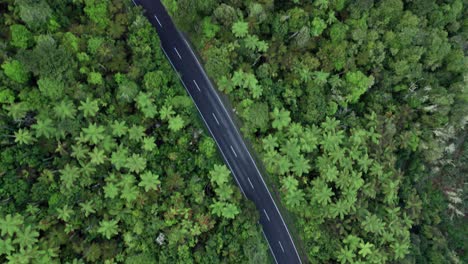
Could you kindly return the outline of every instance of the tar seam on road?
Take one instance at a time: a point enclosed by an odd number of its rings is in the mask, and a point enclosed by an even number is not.
[[[187,91],[189,95],[194,103],[199,113],[202,118],[212,137],[215,141],[221,153],[232,173],[238,185],[239,186],[244,197],[248,198],[247,197],[245,193],[230,164],[228,160],[222,150],[222,149],[219,144],[209,126],[207,121],[204,118],[193,97],[190,93],[189,90],[185,84],[179,74],[178,76],[181,82]],[[161,45],[161,48],[169,61],[174,70],[177,71],[175,66],[172,62],[170,58],[164,48]]]
[[[249,177],[247,177],[248,181],[252,188],[253,189],[255,189]]]
[[[201,92],[201,90],[198,84],[194,79],[193,81],[199,92]]]
[[[212,114],[217,124],[220,125],[220,124],[215,114],[213,112]]]
[[[236,158],[238,157],[237,154],[234,149],[232,145],[230,145],[231,150],[234,154]]]
[[[269,222],[270,220],[269,215],[267,213],[265,209],[263,209],[264,213],[266,216],[268,220]]]
[[[161,28],[163,27],[161,23],[156,15],[154,15],[154,17],[158,23]]]
[[[277,207],[276,203],[267,187],[265,182],[253,158],[247,148],[244,141],[242,139],[241,141],[245,149],[247,149],[247,152],[250,158],[253,162],[254,166],[256,169],[258,174],[259,174],[264,186],[266,189],[274,205],[287,232],[289,236],[289,238],[292,244],[299,262],[302,264],[302,260],[300,257],[293,240],[291,235],[287,227],[283,218],[282,217],[278,207]],[[188,43],[186,39],[182,36],[182,38],[184,41],[195,60],[201,69],[203,69],[203,67],[195,54],[191,48],[190,44]],[[225,107],[222,107],[228,116],[228,118],[233,126],[234,126],[234,129],[238,135],[242,138],[240,134]],[[224,106],[217,92],[215,90],[214,92],[219,102]],[[206,74],[202,74],[208,83],[211,84],[211,83]],[[269,244],[268,238],[267,240],[268,244]]]
[[[182,61],[182,58],[176,47],[174,47],[174,49],[180,60],[181,59]]]

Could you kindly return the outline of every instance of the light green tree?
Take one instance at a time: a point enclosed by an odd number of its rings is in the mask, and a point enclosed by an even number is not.
[[[99,111],[98,100],[93,100],[87,96],[86,101],[82,101],[80,102],[80,106],[77,108],[82,111],[83,111],[84,118],[85,117],[91,117],[95,116],[98,111]]]
[[[238,38],[242,38],[248,35],[248,23],[243,21],[238,21],[232,24],[232,33]]]
[[[14,132],[15,142],[21,145],[28,145],[32,144],[35,140],[32,135],[30,131],[25,129],[19,129],[18,131]]]
[[[157,190],[159,185],[161,184],[161,181],[159,179],[159,175],[153,173],[149,171],[146,172],[140,175],[141,180],[139,184],[137,185],[144,188],[145,192],[147,192],[151,190]]]
[[[84,136],[86,141],[91,143],[95,145],[99,143],[100,141],[104,139],[104,135],[105,129],[104,127],[95,123],[91,123],[87,128],[83,128],[82,131],[83,131],[85,136]]]
[[[111,239],[114,236],[118,234],[118,220],[112,220],[106,221],[108,220],[102,220],[99,225],[97,232],[107,239]]]
[[[285,127],[288,126],[291,121],[290,114],[290,112],[284,109],[280,110],[278,108],[274,108],[273,112],[271,114],[272,119],[273,117],[272,127],[277,129],[280,130]]]
[[[11,214],[7,214],[4,218],[0,218],[0,225],[1,235],[3,236],[7,235],[12,236],[17,232],[19,231],[19,227],[24,223],[24,220],[22,216],[16,213],[13,217]]]

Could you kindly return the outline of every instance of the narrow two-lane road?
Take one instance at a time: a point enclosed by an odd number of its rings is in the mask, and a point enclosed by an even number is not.
[[[204,122],[215,141],[226,163],[229,167],[244,196],[253,201],[260,213],[260,222],[276,263],[286,263],[291,264],[302,263],[289,231],[274,200],[271,195],[257,167],[228,111],[225,107],[207,76],[204,70],[184,36],[178,31],[160,0],[132,0],[134,4],[142,6],[148,19],[156,29],[160,39],[162,48],[168,59],[179,76],[181,81],[194,102]]]

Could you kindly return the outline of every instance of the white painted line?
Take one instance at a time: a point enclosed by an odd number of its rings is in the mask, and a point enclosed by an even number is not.
[[[253,163],[255,168],[261,179],[265,188],[271,199],[276,209],[289,236],[289,238],[292,244],[296,254],[297,258],[301,264],[302,264],[302,261],[300,257],[291,235],[279,210],[274,199],[273,198],[268,188],[267,187],[265,182],[254,160],[245,144],[244,140],[241,140],[244,147],[246,149],[249,156]],[[238,130],[226,109],[214,87],[212,87],[214,91],[215,95],[220,103],[220,104],[224,106],[222,107],[228,116],[228,118],[230,121],[236,132],[239,136],[241,138],[242,138],[239,131]],[[192,55],[200,68],[201,69],[203,69],[203,67],[195,54],[191,48],[190,44],[187,41],[183,35],[182,38],[186,44],[192,54]],[[211,82],[205,74],[203,74],[205,79],[207,80],[208,84],[212,86]]]
[[[174,47],[174,49],[180,59],[182,59],[182,58],[176,47]]]
[[[265,209],[263,209],[264,212],[268,220],[269,222],[270,220],[269,215],[267,213]]]
[[[154,15],[154,17],[158,23],[161,28],[163,27],[160,21],[156,15]]]
[[[281,241],[278,241],[279,244],[281,249],[283,252],[284,253],[285,252],[283,247],[281,243]]]
[[[220,124],[215,114],[213,112],[212,114],[217,124],[220,125]]]
[[[270,250],[274,258],[276,264],[278,264],[278,262],[275,255],[273,250],[272,249],[268,239],[267,239],[266,235],[263,230],[263,228],[261,228],[262,233],[264,237],[268,244]]]
[[[198,84],[194,79],[193,81],[199,92],[201,92],[201,90]]]
[[[220,147],[219,143],[216,139],[208,124],[204,118],[193,97],[190,93],[187,87],[179,75],[178,76],[181,82],[187,91],[198,111],[210,133],[212,137],[215,141],[223,157],[231,171],[232,172],[237,184],[239,187],[244,197],[247,198],[247,197],[233,169],[225,155]],[[176,71],[176,69],[170,58],[167,53],[161,45],[161,48],[169,61],[174,70]]]
[[[237,154],[234,149],[232,145],[230,147],[236,158],[237,158]]]
[[[136,2],[134,1],[136,0],[132,0],[133,4],[136,6],[137,6]]]
[[[255,189],[249,177],[248,178],[249,184],[251,185],[252,189]]]

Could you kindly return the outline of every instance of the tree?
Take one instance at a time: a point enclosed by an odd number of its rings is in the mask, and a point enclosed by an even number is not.
[[[144,191],[147,192],[150,190],[157,190],[159,185],[161,184],[161,181],[159,179],[159,175],[155,174],[154,174],[151,172],[148,171],[140,175],[141,180],[138,186],[142,187],[146,190]]]
[[[12,60],[8,61],[5,61],[1,66],[4,71],[5,75],[11,79],[12,80],[18,83],[26,83],[29,79],[29,75],[25,68],[21,62],[17,60]]]
[[[300,156],[293,160],[293,165],[292,170],[297,176],[301,176],[304,174],[308,173],[310,170],[310,168],[309,161],[305,159],[301,154]]]
[[[320,36],[324,30],[325,30],[327,26],[325,22],[320,18],[319,17],[315,17],[312,21],[311,26],[312,27],[311,34],[314,37]]]
[[[369,87],[371,87],[374,83],[374,77],[372,76],[368,77],[363,74],[363,73],[359,71],[355,71],[353,72],[347,72],[345,76],[346,82],[346,101],[350,103],[356,103],[359,99],[362,94],[366,92]]]
[[[74,214],[74,211],[67,206],[69,205],[65,205],[61,208],[57,208],[58,217],[57,215],[57,217],[65,222],[68,222],[73,214]]]
[[[86,0],[85,1],[84,0],[85,4],[84,12],[88,15],[89,19],[103,28],[107,26],[109,22],[108,18],[107,3],[106,1]]]
[[[108,198],[112,199],[118,196],[119,190],[117,186],[113,183],[107,183],[105,187],[103,188],[104,190],[105,197]]]
[[[114,236],[118,234],[118,220],[112,220],[106,221],[108,220],[102,220],[99,225],[97,232],[107,239],[111,239]]]
[[[162,120],[170,120],[175,113],[173,110],[171,105],[165,105],[161,108],[160,112],[160,116]]]
[[[118,120],[113,120],[115,121],[111,124],[112,134],[113,135],[117,137],[121,137],[127,133],[128,127],[126,126],[126,122],[124,121],[119,122]]]
[[[151,98],[151,94],[140,92],[136,98],[135,100],[137,104],[138,109],[143,113],[146,118],[153,118],[156,116],[157,112],[156,106],[153,103],[154,100]]]
[[[142,171],[146,168],[146,162],[147,162],[145,158],[140,156],[139,154],[135,154],[135,153],[128,157],[128,158],[124,166],[128,168],[130,172],[134,172],[138,173]]]
[[[45,77],[40,79],[39,79],[37,83],[39,89],[43,95],[53,100],[58,100],[63,98],[65,89],[65,85],[64,85],[63,81],[55,79]]]
[[[98,125],[95,123],[90,123],[87,128],[83,128],[82,130],[84,133],[85,137],[84,137],[86,141],[95,145],[99,143],[100,141],[104,139],[104,135],[105,129],[103,126]]]
[[[87,202],[80,203],[81,210],[85,215],[85,217],[87,217],[91,214],[96,213],[96,210],[94,208],[93,201],[85,201]]]
[[[128,149],[121,145],[117,148],[118,149],[111,154],[111,158],[110,160],[117,170],[119,170],[127,165],[128,154]]]
[[[86,97],[86,101],[81,101],[80,103],[81,105],[77,108],[83,112],[84,117],[94,117],[99,110],[98,101],[96,100],[92,100],[88,97],[87,99]]]
[[[224,206],[223,210],[222,208],[222,216],[228,219],[234,219],[236,215],[240,214],[239,213],[239,210],[236,205],[235,205],[231,203],[227,203]]]
[[[12,238],[8,238],[0,240],[0,255],[5,255],[9,256],[12,254],[9,254],[15,250],[15,249],[13,246],[11,239]]]
[[[39,233],[30,226],[28,226],[23,229],[21,229],[16,233],[16,237],[13,241],[14,244],[19,244],[20,247],[24,249],[25,248],[32,248],[34,244],[38,241]]]
[[[143,149],[146,151],[152,151],[156,148],[155,139],[152,137],[144,137],[143,140]]]
[[[54,111],[55,116],[59,118],[61,120],[70,119],[74,119],[76,114],[76,110],[75,106],[72,101],[65,99],[59,103],[55,105],[53,109]]]
[[[372,254],[372,249],[374,245],[368,242],[364,243],[360,243],[359,246],[361,248],[358,253],[362,256],[365,257],[368,255]]]
[[[52,14],[52,10],[46,1],[40,1],[22,0],[18,1],[19,7],[19,13],[20,17],[29,27],[33,29],[37,29],[43,27],[47,22],[49,18]]]
[[[338,255],[338,259],[342,264],[347,263],[353,263],[354,261],[355,254],[354,254],[353,250],[351,250],[346,246],[342,248],[341,248],[339,253]]]
[[[19,131],[14,132],[15,142],[15,143],[19,143],[21,145],[26,144],[24,145],[29,145],[33,143],[35,141],[30,131],[28,130],[22,129],[17,130]]]
[[[90,162],[92,164],[97,165],[104,164],[106,157],[103,150],[101,150],[96,147],[94,147],[92,152],[89,152]]]
[[[271,114],[272,119],[273,117],[272,127],[277,129],[280,130],[285,127],[288,126],[291,121],[290,114],[290,112],[284,109],[280,110],[278,108],[274,108],[273,112]]]
[[[286,205],[290,208],[298,208],[304,201],[304,199],[305,195],[303,191],[299,189],[295,190],[297,191],[287,193],[285,198],[286,202]]]
[[[210,178],[211,182],[213,182],[220,186],[228,182],[230,173],[229,169],[224,165],[214,165],[213,169],[210,172]]]
[[[132,126],[129,130],[128,128],[129,139],[132,140],[136,141],[138,142],[142,140],[145,135],[145,128],[142,126],[136,125],[132,125]]]
[[[169,129],[173,131],[174,132],[176,132],[180,130],[185,126],[184,119],[179,115],[178,115],[174,117],[173,116],[170,120],[169,118]]]
[[[121,192],[120,198],[125,199],[127,203],[130,203],[134,201],[138,198],[139,193],[137,187],[135,186],[130,186],[124,185],[124,186]]]
[[[92,84],[93,85],[102,85],[103,83],[103,79],[101,73],[97,72],[90,72],[87,79],[88,83]]]
[[[232,24],[232,33],[238,38],[242,38],[247,36],[248,32],[248,23],[243,21],[238,21]]]
[[[224,185],[221,185],[215,190],[218,196],[221,201],[227,201],[230,199],[231,199],[233,192],[232,188],[228,185],[226,184],[222,184]]]
[[[0,225],[1,235],[3,236],[7,235],[12,236],[17,232],[19,231],[19,228],[24,222],[22,215],[16,214],[13,216],[9,214],[4,217],[6,218],[0,218]]]
[[[11,38],[11,44],[16,47],[23,49],[29,48],[28,47],[30,43],[30,39],[33,37],[32,36],[31,32],[24,26],[19,24],[15,24],[10,26]]]
[[[80,173],[78,168],[69,164],[66,164],[64,168],[61,170],[60,171],[60,178],[66,189],[69,189],[73,187],[76,180],[77,179],[80,177]]]

